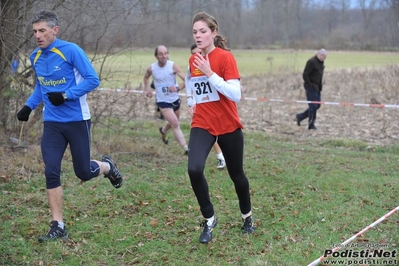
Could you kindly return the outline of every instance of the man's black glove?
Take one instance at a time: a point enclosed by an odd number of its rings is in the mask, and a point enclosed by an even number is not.
[[[28,121],[29,117],[30,114],[32,110],[29,106],[25,105],[17,114],[17,117],[19,121]]]
[[[62,104],[67,100],[64,92],[49,92],[47,93],[50,101],[53,105],[58,106]]]

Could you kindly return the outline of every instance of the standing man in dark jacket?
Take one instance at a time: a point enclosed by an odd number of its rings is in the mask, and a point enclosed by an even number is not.
[[[306,92],[307,101],[321,101],[322,81],[324,69],[324,61],[327,57],[327,53],[325,49],[320,49],[315,56],[314,56],[307,61],[305,68],[303,72],[304,87]],[[300,122],[308,117],[308,130],[317,130],[314,124],[316,119],[316,111],[320,108],[320,104],[312,103],[308,103],[308,109],[302,113],[297,114],[296,117],[297,125],[300,126]]]

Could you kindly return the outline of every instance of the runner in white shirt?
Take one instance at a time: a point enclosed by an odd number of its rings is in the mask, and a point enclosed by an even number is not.
[[[156,97],[156,101],[164,118],[167,121],[164,126],[159,129],[162,137],[162,141],[166,144],[169,144],[166,135],[170,129],[172,129],[175,139],[184,150],[184,154],[188,156],[188,147],[184,135],[181,130],[179,122],[180,112],[180,101],[178,92],[179,88],[184,88],[185,86],[184,82],[185,76],[183,72],[177,64],[169,60],[169,53],[166,47],[161,45],[161,46],[156,47],[154,54],[158,61],[148,67],[144,76],[144,91],[147,97],[152,97],[149,78],[153,76]],[[183,83],[178,87],[176,85],[176,75],[182,79]]]

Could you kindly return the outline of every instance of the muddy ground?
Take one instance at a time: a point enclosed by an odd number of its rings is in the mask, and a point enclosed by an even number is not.
[[[242,77],[242,84],[246,90],[243,94],[244,98],[238,105],[240,116],[246,130],[254,130],[261,131],[265,134],[278,134],[294,140],[302,140],[312,138],[359,140],[376,145],[389,145],[398,143],[399,135],[399,88],[399,66],[389,66],[382,68],[376,68],[348,70],[326,71],[324,78],[324,85],[322,93],[322,101],[337,103],[388,104],[394,105],[394,107],[359,107],[343,105],[323,104],[317,114],[316,131],[307,130],[307,122],[303,121],[301,127],[297,126],[294,120],[296,113],[304,111],[307,107],[306,103],[294,102],[300,100],[306,100],[305,92],[303,88],[301,74]],[[122,91],[97,91],[91,98],[93,111],[92,115],[106,115],[119,116],[128,119],[154,119],[154,99],[145,98],[142,94]],[[188,110],[184,94],[182,98],[181,121],[189,121]],[[251,100],[254,98],[261,98],[289,100],[293,102],[279,102],[259,100]],[[138,90],[141,88],[132,88]]]

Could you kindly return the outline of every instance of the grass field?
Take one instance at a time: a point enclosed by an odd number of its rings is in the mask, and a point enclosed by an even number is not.
[[[267,50],[263,51],[255,50],[233,50],[239,68],[240,74],[244,77],[254,75],[270,75],[278,73],[289,73],[302,71],[307,60],[316,53],[313,51],[300,51],[296,50],[278,51]],[[101,86],[107,88],[119,88],[124,87],[137,88],[142,81],[146,68],[152,63],[156,61],[152,49],[147,51],[139,50],[110,57],[106,61],[106,67],[102,67],[102,82]],[[328,56],[325,63],[327,71],[339,69],[370,67],[377,67],[389,64],[395,64],[399,63],[399,53],[355,52],[328,51]],[[189,49],[171,48],[169,51],[171,60],[175,62],[185,71],[190,54]],[[100,69],[100,65],[96,62],[97,69]]]
[[[207,246],[199,243],[201,215],[189,181],[186,158],[171,136],[169,145],[162,144],[157,128],[163,123],[152,118],[152,113],[144,117],[117,109],[120,102],[134,105],[127,95],[119,94],[112,98],[96,92],[103,102],[92,102],[93,115],[102,114],[93,120],[92,155],[95,160],[105,153],[112,155],[124,175],[123,187],[116,190],[102,177],[82,184],[75,176],[69,151],[65,154],[62,169],[62,179],[65,199],[64,216],[69,235],[69,241],[38,244],[37,237],[46,233],[51,217],[47,201],[43,171],[44,167],[36,135],[40,133],[41,123],[33,126],[26,134],[27,141],[20,147],[11,148],[5,143],[0,150],[2,161],[0,168],[0,265],[33,265],[56,266],[85,265],[93,266],[156,265],[257,265],[288,266],[307,265],[398,206],[399,145],[395,143],[397,128],[387,132],[391,145],[377,145],[365,140],[343,137],[342,128],[351,131],[353,136],[373,131],[370,138],[383,133],[385,127],[377,128],[384,120],[393,122],[377,110],[371,113],[374,120],[369,119],[366,112],[347,108],[342,110],[323,108],[320,119],[323,123],[316,134],[305,129],[283,124],[283,120],[263,120],[257,117],[252,120],[261,122],[264,130],[244,130],[245,140],[244,168],[250,183],[256,230],[253,235],[242,235],[240,229],[242,224],[235,192],[226,170],[217,171],[214,152],[209,155],[205,171],[219,223],[214,232],[214,238]],[[395,213],[351,242],[342,252],[371,252],[382,250],[387,253],[385,257],[365,258],[339,256],[327,259],[319,265],[398,265],[396,253],[398,249],[399,216]],[[295,55],[284,52],[254,52],[252,61],[247,50],[244,56],[247,65],[257,62],[257,69],[246,68],[249,76],[277,74],[277,62],[290,67],[297,63],[300,70],[312,51]],[[398,54],[356,53],[331,52],[326,62],[327,69],[357,67],[366,69],[399,62]],[[113,80],[110,71],[107,82],[111,85],[126,84],[127,59],[133,65],[145,65],[153,62],[152,51],[133,53],[135,60],[127,56],[115,57],[104,69],[115,71],[121,78]],[[368,72],[368,76],[376,79],[381,76],[386,87],[378,88],[397,90],[397,68],[393,68],[388,75]],[[371,83],[366,77],[356,73],[357,79],[343,85],[340,95],[347,98],[362,79]],[[260,62],[273,54],[273,72],[255,72],[262,66]],[[265,105],[264,109],[271,109],[270,117],[280,112],[286,113],[288,118],[296,109],[281,111],[279,106]],[[148,100],[149,108],[141,97],[137,110],[141,114],[153,107],[153,99]],[[346,125],[349,115],[343,111],[356,114],[361,125]],[[336,95],[331,80],[323,95]],[[187,51],[181,50],[180,58],[172,48],[170,57],[183,60]],[[180,125],[187,138],[190,126],[186,120]],[[250,114],[252,109],[241,104],[238,108]],[[244,61],[237,52],[237,60],[241,69]],[[284,129],[270,132],[267,125]],[[286,88],[285,91],[297,93],[299,89]],[[393,101],[397,94],[385,92]],[[281,84],[280,77],[276,75],[276,85]],[[366,91],[356,90],[357,97]],[[131,67],[131,73],[136,73],[138,69]],[[117,71],[120,66],[125,72]]]
[[[106,179],[101,178],[82,184],[73,174],[70,155],[66,154],[63,166],[63,178],[65,197],[65,219],[70,237],[66,243],[58,242],[39,244],[36,237],[46,232],[50,217],[44,189],[43,169],[39,147],[33,146],[23,150],[0,150],[2,158],[13,158],[3,162],[0,186],[2,193],[0,200],[1,233],[0,265],[280,265],[306,265],[321,256],[324,252],[347,239],[398,205],[398,196],[399,146],[384,147],[372,146],[360,141],[340,140],[320,140],[294,141],[278,135],[268,136],[255,132],[245,132],[245,170],[250,181],[254,215],[257,228],[253,235],[242,235],[240,231],[241,221],[234,189],[226,171],[216,171],[213,153],[208,159],[206,170],[212,198],[219,221],[211,243],[204,245],[198,242],[201,216],[186,173],[186,160],[177,144],[172,140],[168,146],[162,144],[155,129],[158,122],[143,121],[130,124],[117,141],[121,144],[106,143],[106,135],[102,136],[98,133],[94,138],[94,146],[109,150],[124,174],[125,182],[121,189],[115,190]],[[382,245],[385,250],[398,250],[398,217],[396,213],[375,228],[368,231],[352,243],[352,250],[362,251],[362,244]],[[184,123],[181,128],[188,135],[189,125]],[[97,148],[93,158],[100,158]]]

